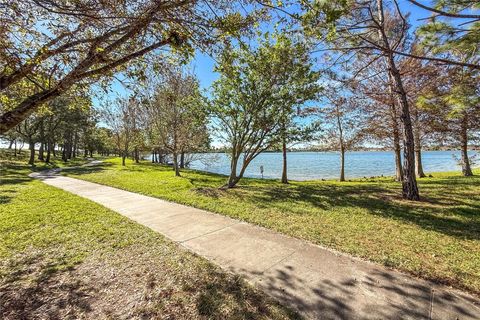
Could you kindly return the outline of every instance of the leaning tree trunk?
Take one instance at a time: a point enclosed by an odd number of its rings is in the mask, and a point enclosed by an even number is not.
[[[393,147],[395,158],[395,180],[399,182],[403,180],[403,175],[401,154],[400,137],[400,132],[398,120],[397,108],[395,103],[395,99],[394,92],[392,75],[389,72],[388,75],[389,85],[388,85],[390,101],[390,114],[392,122],[393,134]]]
[[[287,154],[286,139],[284,135],[282,138],[282,154],[283,160],[282,173],[282,177],[281,182],[285,184],[289,183],[288,182],[287,173]]]
[[[465,115],[462,120],[460,128],[461,128],[461,134],[460,138],[461,146],[461,156],[462,170],[462,174],[465,176],[473,176],[473,172],[470,165],[470,161],[468,155],[468,131],[467,126],[468,120],[467,115]]]
[[[415,164],[414,141],[412,125],[407,97],[403,84],[400,72],[397,68],[391,47],[386,32],[384,22],[384,9],[382,0],[377,0],[378,17],[381,28],[378,29],[379,35],[383,43],[383,51],[386,56],[388,67],[388,71],[393,79],[395,84],[395,91],[398,95],[400,108],[401,111],[400,118],[403,125],[403,137],[404,141],[403,145],[404,151],[404,164],[403,169],[402,192],[403,198],[410,200],[419,200],[420,198],[415,173]]]
[[[231,168],[230,173],[227,184],[226,186],[229,188],[233,188],[238,183],[239,179],[237,176],[237,169],[239,157],[239,155],[232,155],[231,164]]]
[[[8,149],[12,149],[13,144],[15,140],[16,139],[11,139],[13,140],[10,140]]]
[[[402,191],[403,198],[410,200],[419,200],[420,198],[415,173],[415,150],[413,133],[408,102],[399,71],[396,67],[392,56],[390,62],[391,71],[395,80],[399,96],[401,108],[401,116],[400,116],[403,126],[403,131],[404,141],[403,145],[404,153]]]
[[[239,173],[234,175],[234,178],[233,178],[230,183],[230,178],[229,181],[228,187],[231,188],[235,187],[236,185],[243,177],[247,168],[250,163],[255,157],[256,156],[251,156],[251,157],[247,159],[243,159],[243,161],[241,169]],[[237,168],[237,165],[235,165],[235,168]]]

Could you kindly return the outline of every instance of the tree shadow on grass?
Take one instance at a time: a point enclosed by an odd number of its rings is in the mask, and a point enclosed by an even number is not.
[[[1,186],[26,183],[32,180],[25,172],[27,166],[10,163],[0,163],[0,184]]]
[[[268,300],[265,295],[258,291],[251,289],[240,276],[226,276],[226,274],[217,272],[211,272],[210,276],[211,280],[200,284],[200,288],[196,288],[201,292],[197,298],[196,305],[199,314],[210,319],[257,319],[262,318],[271,319],[275,318],[268,305],[272,306],[274,303]],[[288,309],[284,306],[278,305],[275,307],[282,310],[289,319],[302,319],[302,317],[292,309]],[[230,310],[228,317],[223,313],[224,305],[230,300],[234,301],[234,305],[229,308]]]
[[[96,173],[98,173],[106,170],[114,164],[103,162],[98,164],[91,166],[68,167],[62,169],[62,172],[69,175],[86,175]]]
[[[17,192],[16,185],[22,185],[28,183],[34,179],[30,177],[24,172],[25,166],[18,165],[10,163],[0,163],[0,204],[5,204],[10,202],[15,196]]]
[[[49,319],[78,318],[91,310],[90,301],[90,294],[94,290],[80,279],[76,279],[69,275],[71,269],[63,265],[62,259],[46,261],[41,255],[28,255],[7,265],[8,274],[3,276],[0,282],[0,319]]]
[[[463,239],[471,239],[476,240],[480,239],[480,196],[473,196],[469,193],[459,192],[460,198],[474,200],[478,197],[478,201],[465,201],[427,192],[424,200],[420,202],[409,202],[401,199],[399,195],[400,191],[373,183],[352,185],[308,184],[298,184],[286,186],[273,185],[268,187],[258,186],[241,186],[244,191],[238,193],[243,200],[257,204],[264,208],[273,208],[280,203],[287,204],[293,207],[297,205],[305,205],[322,210],[331,210],[335,208],[357,208],[366,209],[371,214],[415,224],[423,228]],[[449,205],[441,206],[448,201]],[[438,206],[431,206],[432,202]],[[292,210],[291,214],[295,214]]]

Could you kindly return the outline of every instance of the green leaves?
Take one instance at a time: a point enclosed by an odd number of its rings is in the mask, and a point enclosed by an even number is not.
[[[472,0],[463,1],[455,0],[436,0],[433,5],[432,10],[439,10],[432,13],[432,18],[430,18],[426,24],[421,26],[416,32],[422,45],[430,49],[437,54],[449,53],[455,56],[467,56],[475,62],[479,62],[480,26],[480,22],[476,19],[467,18],[466,15],[478,13],[480,6],[478,1]]]
[[[271,147],[287,135],[287,140],[306,136],[302,128],[295,123],[294,119],[298,116],[297,107],[302,106],[306,101],[315,99],[320,91],[318,81],[320,74],[313,70],[313,65],[309,53],[308,43],[299,37],[295,38],[287,36],[284,32],[266,32],[259,35],[255,44],[250,47],[243,44],[236,48],[231,43],[227,43],[219,57],[216,69],[220,74],[220,78],[213,84],[213,98],[211,109],[214,125],[221,137],[230,145],[231,149],[240,152],[246,152],[253,157],[260,152]]]

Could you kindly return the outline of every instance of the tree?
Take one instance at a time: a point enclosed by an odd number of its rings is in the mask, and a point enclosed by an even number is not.
[[[149,62],[158,66],[165,63],[165,59],[159,58],[161,49],[167,47],[171,50],[178,51],[187,56],[192,54],[193,43],[200,49],[210,48],[221,37],[233,34],[251,24],[256,14],[255,10],[245,17],[240,14],[235,2],[223,0],[210,0],[201,2],[188,0],[178,1],[144,0],[80,0],[67,2],[56,0],[3,1],[1,10],[2,30],[0,38],[0,93],[21,81],[29,81],[38,88],[37,92],[27,95],[10,109],[4,110],[0,116],[0,135],[19,124],[44,103],[63,94],[75,85],[87,86],[92,83],[110,78],[116,73],[121,71],[130,75],[141,75],[147,62],[138,58],[156,57]],[[46,75],[44,82],[38,75]]]
[[[136,123],[138,119],[140,110],[139,109],[138,102],[133,98],[131,97],[127,99],[118,99],[113,108],[109,107],[105,108],[103,112],[105,121],[112,133],[113,140],[118,152],[122,159],[122,166],[125,166],[125,161],[128,154],[132,151],[133,143],[136,133]]]
[[[218,60],[215,70],[220,73],[220,77],[213,85],[212,101],[210,110],[214,129],[218,135],[227,145],[230,151],[231,165],[229,177],[225,187],[232,188],[240,181],[251,161],[262,152],[270,148],[280,141],[281,123],[285,109],[283,105],[279,104],[276,95],[277,78],[270,73],[271,67],[270,60],[260,58],[264,54],[260,49],[252,50],[243,46],[237,49],[233,48],[227,43]]]
[[[420,102],[424,108],[430,108],[432,113],[436,115],[433,125],[437,131],[441,132],[448,133],[451,140],[460,147],[461,155],[462,175],[469,176],[473,175],[468,154],[468,145],[470,141],[480,129],[480,98],[479,73],[465,68],[453,68],[446,71],[442,76],[437,78],[437,86],[433,87],[428,93],[425,93]]]
[[[468,64],[471,69],[477,65],[477,71],[480,67],[480,21],[479,2],[475,0],[434,0],[432,5],[423,3],[425,1],[407,0],[415,5],[431,12],[431,16],[424,21],[428,22],[418,29],[417,33],[422,44],[430,52],[437,55],[447,55],[450,59]],[[463,59],[459,57],[458,52],[470,55],[470,59]],[[422,57],[426,54],[420,54]]]
[[[359,105],[361,100],[354,96],[346,96],[346,92],[340,92],[340,88],[331,87],[325,95],[328,104],[318,110],[325,126],[327,126],[323,139],[329,148],[340,152],[340,181],[345,181],[345,152],[351,150],[363,140],[365,136],[364,127],[364,116],[362,113],[362,109]]]
[[[312,35],[323,39],[328,36],[332,41],[333,49],[340,53],[354,54],[364,60],[364,66],[355,72],[354,77],[368,69],[371,64],[378,60],[384,60],[387,72],[391,78],[392,92],[395,93],[399,108],[403,131],[403,146],[404,150],[402,190],[403,198],[411,200],[420,200],[415,173],[414,139],[408,98],[398,63],[398,52],[406,47],[405,41],[409,26],[405,17],[399,8],[396,0],[391,1],[392,6],[386,5],[383,0],[378,0],[365,2],[356,0],[345,2],[329,2],[309,1],[308,11],[304,17],[304,24]]]
[[[145,104],[148,117],[147,122],[152,133],[150,135],[157,146],[162,149],[167,151],[172,155],[173,167],[176,176],[180,176],[180,167],[185,167],[185,153],[201,150],[208,142],[208,136],[207,123],[208,119],[204,99],[201,94],[198,81],[193,75],[175,69],[166,73],[163,77],[163,82],[159,84],[156,88],[153,98]]]
[[[35,162],[35,145],[37,141],[38,137],[38,131],[40,123],[39,117],[33,115],[28,118],[21,124],[16,127],[16,131],[24,141],[28,143],[30,154],[28,164],[33,166]]]
[[[311,47],[302,39],[293,39],[293,37],[287,37],[284,32],[277,32],[272,35],[265,33],[263,38],[259,42],[259,46],[255,55],[255,59],[267,61],[261,66],[255,67],[265,68],[261,70],[267,73],[262,76],[274,80],[270,82],[272,93],[271,103],[277,103],[281,109],[280,128],[280,135],[281,139],[283,164],[282,169],[282,183],[288,183],[287,172],[287,144],[295,142],[299,140],[306,140],[311,139],[316,127],[314,126],[302,125],[297,122],[296,118],[307,115],[307,110],[302,111],[302,106],[307,102],[316,99],[321,89],[318,83],[320,73],[313,70],[313,63],[309,52]]]
[[[430,125],[430,120],[436,116],[429,113],[429,109],[423,108],[420,102],[422,95],[438,85],[438,75],[442,73],[441,67],[433,65],[432,63],[408,57],[400,60],[400,67],[404,81],[407,94],[411,109],[413,129],[415,157],[415,168],[416,176],[421,178],[426,176],[423,170],[422,157],[422,147],[425,139],[432,134],[433,129]],[[418,46],[414,45],[411,51],[414,53],[421,51]]]
[[[365,100],[360,105],[364,114],[364,135],[379,144],[392,149],[394,153],[395,169],[395,177],[397,181],[403,181],[403,175],[401,153],[401,133],[399,113],[397,100],[391,84],[392,80],[388,73],[384,71],[385,67],[381,65],[384,61],[378,61],[372,64],[373,74],[362,81],[351,81],[347,82],[351,91],[355,92],[358,99]]]

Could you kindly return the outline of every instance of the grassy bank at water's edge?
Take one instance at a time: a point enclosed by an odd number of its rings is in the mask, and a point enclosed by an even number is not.
[[[463,177],[458,173],[434,173],[432,178],[419,178],[419,186],[422,198],[421,202],[409,202],[400,198],[401,186],[390,178],[359,180],[347,182],[327,181],[292,182],[288,185],[284,185],[275,180],[244,179],[236,189],[222,190],[217,188],[226,182],[224,176],[185,169],[180,178],[174,177],[170,168],[144,162],[140,164],[129,163],[123,168],[118,159],[111,159],[94,168],[67,169],[64,174],[70,176],[212,211],[259,225],[296,237],[326,246],[422,277],[465,289],[478,294],[480,290],[480,171],[476,168],[474,177]]]
[[[60,190],[28,177],[32,169],[20,162],[0,161],[0,319],[62,318],[75,319],[81,318],[110,319],[145,318],[203,319],[222,319],[226,317],[240,319],[281,319],[296,318],[295,314],[274,302],[236,276],[225,273],[202,258],[188,252],[149,229],[133,222],[93,202]],[[38,169],[47,168],[39,164]]]

